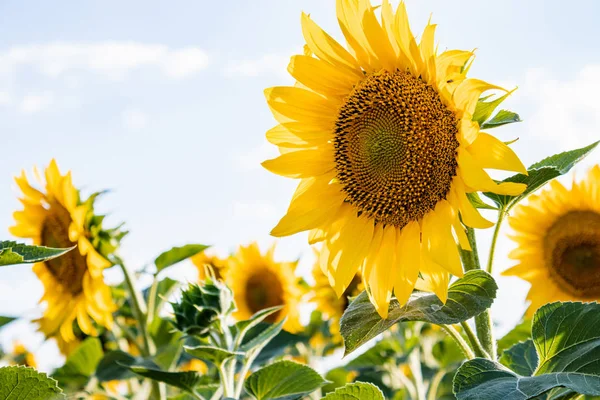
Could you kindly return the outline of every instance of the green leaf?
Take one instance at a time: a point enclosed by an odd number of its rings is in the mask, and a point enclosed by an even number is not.
[[[138,375],[173,386],[191,393],[195,393],[195,388],[201,381],[201,375],[198,373],[193,371],[177,372],[170,372],[159,370],[161,369],[148,368],[144,366],[130,366],[129,369]]]
[[[502,355],[502,352],[516,344],[528,340],[531,336],[531,319],[525,319],[522,321],[504,336],[498,340],[498,353]]]
[[[504,125],[517,122],[522,122],[518,114],[510,111],[504,110],[500,110],[491,120],[485,122],[481,125],[481,129],[490,129]]]
[[[191,355],[202,360],[212,362],[215,366],[219,367],[223,362],[233,357],[244,356],[244,353],[238,352],[234,352],[211,346],[201,345],[199,346],[190,347],[188,346],[184,346],[184,350]]]
[[[53,374],[53,378],[57,380],[61,386],[79,386],[84,385],[95,372],[98,365],[103,356],[103,352],[101,343],[99,339],[93,337],[89,337],[82,342],[68,357],[64,365],[56,370]]]
[[[534,344],[532,340],[528,340],[524,342],[516,344],[509,349],[505,351],[500,359],[500,362],[518,374],[526,376],[531,376],[534,372],[538,364],[538,356]]]
[[[308,337],[290,333],[282,329],[275,337],[271,339],[263,349],[259,352],[254,361],[253,365],[258,366],[264,365],[268,361],[282,354],[285,350],[287,348],[301,342],[307,343],[309,338]],[[246,346],[250,342],[256,337],[263,333],[271,324],[263,322],[250,329],[246,334],[242,342],[242,346]]]
[[[282,306],[276,306],[261,310],[252,315],[250,319],[236,323],[236,331],[237,329],[236,341],[240,344],[243,340],[248,331],[256,326],[266,319],[266,318],[282,309]]]
[[[532,376],[523,376],[507,369],[503,365],[489,360],[477,359],[468,361],[459,368],[454,380],[454,390],[459,400],[464,399],[532,399],[556,388],[565,388],[580,394],[600,396],[600,303],[562,303],[558,302],[545,305],[535,313],[532,328],[532,340],[539,362]],[[529,372],[535,361],[530,344],[526,342],[504,353],[510,354],[503,360],[522,373]]]
[[[473,116],[472,120],[476,122],[481,126],[489,119],[494,111],[512,92],[509,92],[491,101],[485,101],[489,96],[478,100]]]
[[[499,209],[490,205],[484,202],[476,191],[471,193],[467,193],[467,197],[473,206],[480,209],[484,209],[497,210]]]
[[[159,368],[154,362],[139,357],[135,357],[129,354],[119,350],[106,353],[96,368],[95,377],[101,382],[116,380],[123,380],[131,378],[136,375],[128,368],[134,365],[150,368]]]
[[[500,195],[493,193],[482,193],[487,197],[494,201],[500,207],[504,207],[508,210],[521,200],[541,187],[549,181],[570,171],[572,167],[587,156],[590,152],[596,148],[600,141],[598,141],[590,145],[582,148],[564,152],[554,155],[532,165],[528,169],[528,175],[519,174],[509,177],[501,182],[509,182],[524,183],[528,186],[523,193],[516,196],[504,195]]]
[[[243,344],[240,348],[241,351],[249,353],[251,352],[256,354],[262,350],[271,340],[281,332],[285,321],[285,319],[277,323],[268,325],[267,328],[262,331],[257,335],[247,342]]]
[[[157,273],[171,266],[197,254],[204,250],[210,246],[199,244],[190,244],[180,247],[175,247],[161,254],[156,258],[155,263],[157,269]]]
[[[308,394],[321,387],[327,383],[316,371],[305,365],[290,361],[278,361],[255,372],[249,376],[244,385],[245,390],[251,395],[258,400],[289,400],[298,399]]]
[[[346,356],[360,346],[397,323],[408,321],[422,321],[437,324],[456,324],[478,315],[491,306],[496,294],[497,286],[493,278],[483,270],[473,270],[466,273],[463,278],[457,280],[449,287],[448,299],[445,305],[433,294],[420,292],[412,295],[407,304],[401,307],[395,298],[391,300],[388,318],[383,321],[376,311],[365,292],[361,293],[348,307],[341,318],[340,331],[344,339]]]
[[[39,372],[32,368],[20,366],[12,366],[0,368],[0,399],[5,400],[53,400],[64,399],[65,397],[54,379],[49,378],[46,374]]]
[[[0,316],[0,328],[16,320],[18,318],[14,317]]]
[[[75,248],[75,246],[70,248],[63,249],[29,245],[19,244],[13,241],[0,241],[0,266],[4,266],[27,263],[35,263],[49,260],[60,256]]]
[[[326,395],[322,400],[385,400],[384,396],[381,390],[374,385],[369,383],[356,382],[354,383],[348,384]]]

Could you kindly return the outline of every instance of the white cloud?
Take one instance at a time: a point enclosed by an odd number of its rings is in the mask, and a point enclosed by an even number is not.
[[[554,140],[563,148],[567,149],[584,146],[600,138],[600,103],[597,96],[600,91],[600,65],[589,65],[582,68],[580,72],[573,79],[565,80],[559,80],[554,78],[546,71],[542,69],[529,69],[523,89],[524,96],[536,107],[533,113],[525,119],[533,135],[539,138]]]
[[[230,62],[225,69],[225,75],[229,77],[252,77],[272,75],[287,76],[287,67],[290,57],[289,55],[285,56],[273,54],[267,54],[258,59],[250,60],[241,60]]]
[[[131,71],[145,67],[151,67],[156,68],[169,78],[177,79],[186,78],[195,74],[207,67],[209,59],[207,54],[201,49],[191,47],[179,49],[172,49],[164,45],[133,42],[124,42],[111,41],[94,43],[56,42],[39,45],[26,45],[13,47],[0,53],[0,73],[13,73],[18,69],[24,66],[32,67],[44,75],[55,78],[72,71],[79,70],[88,70],[110,78],[121,78]]]
[[[50,93],[46,92],[46,93],[33,94],[27,95],[23,97],[20,103],[19,108],[22,113],[29,114],[37,113],[46,109],[54,102],[54,96]]]
[[[11,96],[8,92],[4,92],[0,91],[0,106],[4,106],[8,105],[12,103],[12,99]]]
[[[140,130],[146,127],[148,123],[149,118],[148,118],[147,114],[140,110],[136,109],[131,109],[125,111],[122,116],[125,127],[130,130]]]

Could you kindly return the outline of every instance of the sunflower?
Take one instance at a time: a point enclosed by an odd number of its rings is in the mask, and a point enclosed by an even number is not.
[[[218,257],[214,255],[207,255],[204,251],[191,258],[192,263],[195,265],[198,271],[198,278],[200,282],[206,279],[206,266],[209,266],[213,271],[217,279],[222,279],[223,277],[224,270],[227,264],[227,259],[223,259]]]
[[[462,222],[472,228],[487,228],[494,224],[483,218],[468,200],[467,193],[481,191],[514,195],[522,192],[526,186],[515,183],[495,183],[484,169],[488,168],[526,173],[526,169],[512,150],[492,135],[482,132],[473,117],[478,100],[483,92],[500,87],[466,76],[473,55],[471,51],[449,50],[438,55],[434,43],[435,25],[427,24],[418,45],[409,27],[405,6],[402,2],[395,12],[387,0],[380,7],[372,6],[368,0],[337,0],[337,18],[349,50],[337,42],[306,15],[302,15],[302,31],[306,41],[305,54],[292,56],[288,70],[297,81],[294,87],[273,87],[265,91],[268,105],[279,124],[267,132],[267,140],[279,147],[281,156],[262,163],[271,172],[300,181],[287,212],[270,234],[279,237],[309,230],[309,243],[323,242],[321,260],[338,296],[342,296],[361,267],[366,288],[379,314],[385,319],[393,290],[401,305],[405,303],[419,280],[419,288],[434,292],[442,301],[446,302],[449,274],[462,277],[463,271],[456,241],[465,249],[470,250]]]
[[[574,181],[570,190],[566,189],[561,183],[555,180],[550,183],[549,188],[539,194],[529,196],[528,204],[517,206],[508,223],[515,232],[511,237],[518,246],[509,254],[510,258],[517,260],[518,264],[502,273],[503,275],[518,276],[532,285],[527,297],[530,303],[526,316],[531,317],[538,308],[547,303],[557,301],[585,301],[600,300],[600,166],[596,165],[588,171],[586,178],[578,182]]]
[[[342,316],[349,304],[348,297],[353,297],[358,295],[364,289],[364,285],[362,284],[360,272],[357,273],[342,295],[338,297],[330,284],[329,279],[323,272],[319,261],[319,252],[315,250],[317,261],[313,267],[312,274],[315,283],[313,289],[313,296],[312,301],[316,304],[317,308],[329,323],[330,332],[333,336],[335,343],[341,343],[340,328],[339,323]]]
[[[39,302],[46,302],[47,306],[38,322],[40,330],[48,337],[55,337],[61,350],[67,355],[78,343],[73,324],[77,323],[76,331],[81,331],[84,335],[98,336],[95,324],[110,329],[113,322],[112,313],[116,308],[112,299],[110,289],[103,281],[103,270],[112,265],[97,249],[93,243],[105,248],[112,246],[112,231],[102,238],[101,219],[93,215],[93,197],[82,203],[79,198],[79,191],[73,186],[70,172],[62,176],[56,163],[53,159],[45,171],[45,190],[38,190],[30,184],[24,172],[15,179],[24,196],[20,200],[25,208],[13,214],[17,224],[9,229],[14,236],[33,239],[34,244],[53,247],[66,248],[77,245],[77,248],[62,256],[45,262],[35,264],[33,269],[44,286],[44,295]],[[35,169],[35,174],[43,186],[43,181]],[[96,235],[90,233],[91,228]]]
[[[16,341],[13,345],[13,351],[11,355],[11,364],[16,365],[23,365],[28,367],[37,368],[37,363],[33,354],[20,342]]]
[[[252,243],[247,246],[240,246],[237,253],[230,258],[224,277],[227,284],[233,291],[237,310],[233,315],[239,320],[247,320],[255,313],[266,308],[282,305],[282,309],[268,317],[265,321],[273,323],[288,317],[283,329],[293,333],[301,330],[299,306],[303,292],[295,275],[296,262],[277,262],[273,259],[275,246],[272,246],[263,256],[257,243]]]

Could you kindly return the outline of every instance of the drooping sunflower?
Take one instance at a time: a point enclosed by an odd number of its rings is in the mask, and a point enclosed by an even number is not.
[[[532,284],[527,297],[530,303],[526,316],[531,317],[538,308],[547,303],[557,301],[585,301],[600,300],[600,165],[589,170],[585,179],[578,182],[574,181],[570,190],[557,181],[552,181],[547,189],[538,194],[530,195],[528,204],[515,207],[514,214],[509,219],[509,223],[514,232],[511,237],[518,245],[508,256],[517,261],[517,265],[503,272],[506,276],[517,276]]]
[[[333,336],[334,342],[341,343],[341,337],[339,334],[339,327],[340,320],[349,303],[348,297],[353,297],[358,295],[364,288],[361,278],[360,271],[356,274],[340,298],[331,285],[328,277],[324,273],[321,268],[321,264],[319,261],[319,252],[315,250],[315,255],[317,256],[317,260],[312,269],[312,275],[315,282],[312,292],[313,296],[311,300],[316,304],[318,310],[322,313],[324,318],[328,321],[330,332]]]
[[[224,277],[227,284],[233,291],[237,310],[233,316],[240,320],[248,319],[255,313],[266,308],[282,305],[282,309],[268,317],[266,321],[271,323],[279,321],[287,317],[284,329],[293,333],[301,330],[299,306],[304,293],[295,274],[296,262],[278,262],[274,260],[274,244],[265,254],[261,254],[258,243],[252,243],[247,246],[240,246],[237,253],[233,254],[229,260]]]
[[[227,259],[223,259],[218,257],[214,255],[208,255],[204,251],[196,255],[191,258],[192,263],[195,265],[198,271],[198,279],[201,281],[206,279],[206,266],[209,266],[213,271],[217,279],[223,279],[224,271],[227,265]]]
[[[491,226],[469,202],[466,193],[482,191],[513,195],[524,191],[524,184],[496,183],[484,169],[488,168],[526,173],[525,167],[510,148],[492,135],[482,132],[473,116],[480,95],[489,89],[505,90],[497,86],[466,76],[473,55],[471,51],[449,50],[438,55],[434,43],[435,25],[427,25],[418,44],[411,32],[403,2],[394,12],[388,0],[379,7],[372,6],[368,0],[337,0],[337,18],[349,50],[325,33],[308,15],[302,14],[302,31],[306,41],[305,54],[292,56],[288,70],[298,83],[293,87],[275,87],[265,90],[267,101],[279,124],[267,132],[267,139],[279,147],[281,155],[262,164],[270,172],[301,180],[287,212],[271,233],[279,237],[309,230],[309,243],[323,242],[321,258],[338,296],[342,295],[360,268],[371,300],[382,317],[386,318],[392,290],[403,305],[420,279],[418,288],[435,292],[442,301],[446,301],[449,273],[460,277],[463,273],[456,241],[465,249],[469,247],[462,223],[474,228],[486,228]]]
[[[95,324],[110,329],[113,322],[112,312],[116,309],[112,299],[110,288],[104,283],[103,271],[112,265],[96,248],[114,246],[113,232],[102,231],[101,219],[93,215],[93,197],[84,202],[80,200],[79,192],[72,183],[71,173],[61,174],[54,159],[45,171],[45,184],[35,169],[35,174],[44,189],[39,190],[30,184],[25,173],[15,179],[23,194],[20,200],[25,208],[13,214],[17,225],[10,228],[10,233],[17,237],[33,239],[34,244],[51,247],[66,248],[77,245],[77,248],[60,257],[34,265],[33,270],[44,286],[44,294],[40,301],[46,303],[46,307],[41,318],[37,320],[40,330],[48,337],[54,337],[63,353],[67,354],[76,347],[78,341],[73,324],[77,323],[77,330],[86,335],[95,336],[99,334]]]

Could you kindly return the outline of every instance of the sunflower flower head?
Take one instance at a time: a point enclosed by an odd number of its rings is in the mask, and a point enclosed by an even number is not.
[[[306,52],[292,57],[288,70],[298,83],[292,87],[274,87],[266,90],[267,103],[279,124],[267,132],[267,140],[279,147],[281,155],[262,164],[271,172],[300,181],[286,214],[271,232],[278,237],[308,231],[310,243],[322,242],[321,263],[338,296],[342,296],[360,269],[370,299],[381,316],[386,318],[392,292],[403,305],[415,287],[436,293],[440,300],[446,301],[450,274],[462,277],[463,271],[456,243],[470,251],[463,224],[475,228],[487,228],[494,224],[483,218],[468,200],[467,193],[481,191],[514,195],[522,192],[526,185],[515,183],[496,183],[485,169],[527,172],[517,155],[505,144],[481,129],[473,117],[481,93],[491,90],[506,92],[503,88],[466,76],[474,54],[470,51],[450,50],[438,53],[434,41],[435,26],[428,22],[418,44],[410,29],[404,2],[394,10],[388,0],[377,8],[367,0],[337,0],[337,16],[347,47],[337,42],[306,15],[302,15],[302,32],[306,41]]]
[[[323,318],[328,322],[330,334],[332,335],[334,344],[342,344],[342,338],[340,334],[340,320],[350,301],[349,299],[358,295],[364,288],[361,278],[360,270],[355,276],[352,281],[348,286],[342,296],[338,297],[331,285],[327,276],[322,270],[319,260],[319,252],[315,250],[315,254],[317,258],[312,270],[312,275],[315,283],[311,291],[311,301],[316,304],[316,309],[321,312]]]
[[[15,341],[13,345],[13,351],[10,357],[10,364],[15,365],[22,365],[28,367],[37,368],[37,363],[34,354],[29,351],[21,342]]]
[[[283,328],[291,332],[297,332],[301,330],[299,307],[304,292],[295,273],[297,262],[278,262],[274,260],[274,245],[265,254],[261,253],[257,243],[252,243],[247,246],[240,246],[237,252],[230,258],[225,276],[226,283],[232,288],[237,306],[237,312],[233,315],[239,320],[247,320],[258,311],[275,306],[282,306],[281,310],[270,315],[265,321],[272,323],[277,322],[287,317]]]
[[[505,271],[502,275],[517,276],[529,282],[532,285],[527,297],[530,303],[526,316],[531,317],[538,308],[547,303],[558,301],[600,301],[600,165],[596,165],[588,171],[587,176],[579,182],[574,181],[570,190],[556,180],[551,182],[548,188],[541,192],[530,196],[527,204],[518,205],[508,221],[514,232],[511,237],[517,246],[508,256],[518,263]]]
[[[207,279],[199,284],[190,284],[186,290],[182,292],[181,302],[177,303],[172,303],[173,310],[175,317],[174,325],[178,330],[187,335],[194,336],[205,337],[209,335],[212,325],[220,320],[226,319],[235,309],[235,305],[232,291],[224,283],[209,276]]]
[[[24,172],[14,179],[23,193],[20,199],[24,209],[13,213],[16,224],[9,229],[12,235],[19,237],[32,239],[35,245],[63,248],[77,246],[77,248],[61,257],[35,264],[33,270],[44,285],[44,294],[40,302],[45,302],[47,306],[41,318],[37,320],[40,330],[48,337],[55,337],[63,353],[67,354],[78,344],[77,332],[92,336],[98,336],[98,327],[111,328],[113,321],[112,314],[116,308],[112,298],[110,288],[104,283],[103,270],[113,265],[108,256],[115,251],[126,232],[121,231],[120,227],[113,229],[104,229],[102,225],[104,217],[94,214],[94,202],[99,193],[94,194],[85,200],[81,199],[79,190],[72,183],[71,172],[62,175],[56,163],[53,159],[44,172],[43,179],[36,169],[34,172],[38,185],[32,185]]]
[[[209,255],[204,251],[196,255],[191,258],[192,263],[195,265],[198,271],[199,282],[207,278],[206,271],[207,266],[211,268],[216,279],[223,279],[224,272],[227,265],[227,260],[219,257],[215,255]]]

